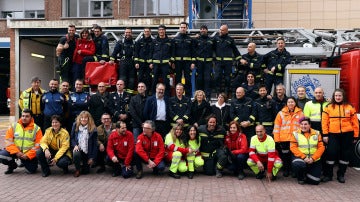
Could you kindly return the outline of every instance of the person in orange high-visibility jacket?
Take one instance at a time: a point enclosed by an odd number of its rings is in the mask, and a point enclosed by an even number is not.
[[[292,162],[292,167],[297,176],[299,184],[305,184],[305,183],[317,185],[320,183],[321,169],[322,165],[320,159],[325,149],[320,132],[311,128],[310,118],[306,117],[300,118],[300,129],[294,132],[291,138],[290,149],[294,156]]]
[[[42,137],[42,132],[40,127],[35,124],[32,115],[32,111],[29,109],[23,109],[21,117],[18,122],[14,124],[7,130],[5,138],[5,150],[0,150],[0,161],[4,164],[9,166],[5,174],[9,174],[13,173],[13,170],[17,168],[17,164],[14,159],[20,159],[24,165],[28,173],[35,173],[38,166],[38,162],[36,156],[36,152],[40,146],[40,141]]]
[[[336,89],[333,94],[331,102],[327,106],[324,110],[322,116],[322,120],[323,140],[327,145],[326,154],[327,152],[327,157],[325,166],[324,171],[324,175],[323,182],[332,181],[334,163],[336,159],[339,159],[339,168],[337,172],[337,180],[341,183],[345,183],[344,175],[348,166],[350,158],[352,154],[352,147],[353,143],[356,143],[359,137],[359,123],[357,117],[355,108],[347,102],[344,90],[340,89]]]
[[[274,140],[276,144],[276,148],[280,155],[280,157],[283,161],[283,176],[286,177],[289,175],[291,168],[290,139],[291,140],[292,133],[298,129],[300,125],[299,123],[299,119],[304,116],[302,111],[297,105],[295,97],[287,97],[286,105],[277,115],[274,122],[274,131],[273,129]]]

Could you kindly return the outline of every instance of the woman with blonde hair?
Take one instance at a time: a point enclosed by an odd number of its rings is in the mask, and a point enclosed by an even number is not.
[[[169,176],[174,177],[172,178],[179,179],[180,175],[176,173],[179,172],[186,172],[187,168],[186,163],[183,157],[188,153],[192,153],[192,149],[186,147],[183,141],[183,125],[178,123],[176,123],[170,132],[166,135],[165,140],[165,159],[167,162],[171,162],[171,165],[169,169]]]
[[[77,117],[75,122],[72,127],[71,136],[71,145],[73,152],[73,159],[75,166],[76,170],[73,177],[79,177],[80,173],[85,174],[88,174],[90,170],[90,167],[93,163],[96,157],[97,149],[97,136],[98,136],[95,123],[91,115],[88,111],[82,111]],[[80,168],[82,168],[81,173]],[[81,165],[82,162],[82,166]]]
[[[190,118],[191,116],[190,123],[192,125],[196,125],[198,128],[201,124],[202,125],[206,124],[206,117],[210,115],[212,110],[211,109],[209,102],[206,101],[206,99],[205,92],[201,90],[197,90],[194,94],[194,100],[191,104],[191,109]]]

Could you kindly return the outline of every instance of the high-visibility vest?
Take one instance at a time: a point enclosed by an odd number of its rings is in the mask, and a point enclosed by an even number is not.
[[[293,134],[295,138],[297,141],[299,150],[303,153],[308,157],[311,158],[312,155],[316,152],[318,143],[319,133],[317,130],[315,133],[311,134],[310,135],[309,139],[306,138],[304,134],[297,132],[293,132]],[[320,158],[316,160],[317,162]]]
[[[24,128],[18,123],[17,123],[13,125],[14,131],[14,144],[19,147],[20,151],[23,153],[25,153],[30,150],[36,146],[40,146],[39,145],[35,145],[35,141],[37,132],[41,129],[36,125],[35,128],[28,130],[24,130]]]
[[[257,136],[253,136],[253,138],[251,140],[251,146],[249,147],[254,147],[256,149],[256,153],[262,155],[267,155],[269,151],[270,152],[275,152],[275,144],[273,139],[269,136],[267,136],[266,140],[264,142],[260,142],[260,141]]]

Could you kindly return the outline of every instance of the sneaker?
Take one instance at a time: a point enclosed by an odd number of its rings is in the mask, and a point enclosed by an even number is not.
[[[171,177],[172,177],[176,179],[180,179],[181,176],[178,174],[171,171],[170,170],[168,175]]]
[[[238,175],[238,179],[241,180],[243,180],[245,177],[245,175],[243,171],[240,171]]]
[[[223,176],[221,171],[217,169],[216,170],[216,177],[218,178],[222,178],[222,176]]]
[[[141,170],[139,170],[136,175],[136,179],[141,179],[143,176],[143,171]]]
[[[344,176],[338,176],[337,179],[339,183],[345,183],[345,179]]]
[[[327,176],[323,176],[325,177],[320,181],[325,182],[332,181],[332,178]]]

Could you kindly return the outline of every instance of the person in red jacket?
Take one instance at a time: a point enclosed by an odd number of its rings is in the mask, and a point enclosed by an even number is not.
[[[245,175],[243,171],[246,161],[248,157],[248,145],[247,141],[246,136],[241,130],[240,124],[236,121],[232,121],[229,125],[230,126],[229,131],[225,138],[225,145],[228,150],[228,154],[231,160],[229,165],[227,166],[229,169],[234,171],[234,173],[238,174],[238,179],[242,181],[245,177]]]
[[[116,124],[116,130],[111,133],[108,139],[107,148],[107,153],[110,160],[109,164],[112,165],[114,171],[112,175],[114,177],[121,175],[125,178],[131,177],[133,173],[131,164],[133,159],[134,147],[134,141],[133,134],[127,130],[126,123],[122,121],[118,121]]]
[[[80,37],[76,42],[76,46],[75,50],[73,54],[73,66],[71,70],[72,76],[71,85],[74,85],[74,82],[78,79],[84,79],[85,65],[87,64],[84,64],[83,60],[85,56],[91,56],[95,54],[95,44],[91,37],[87,28],[84,28],[80,33]]]
[[[142,162],[146,163],[148,167],[153,169],[153,174],[158,174],[159,171],[163,171],[165,168],[165,164],[163,160],[165,152],[165,146],[162,137],[159,133],[155,132],[155,124],[152,120],[148,120],[143,123],[143,132],[138,137],[137,142],[135,146],[135,152],[134,159],[136,167],[138,172],[137,171],[136,179],[142,179],[143,173]]]

